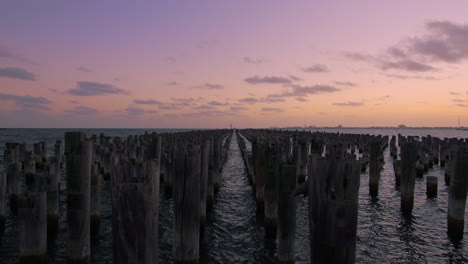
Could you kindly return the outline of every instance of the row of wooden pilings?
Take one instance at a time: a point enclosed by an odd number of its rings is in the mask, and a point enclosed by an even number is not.
[[[47,158],[46,143],[34,144],[34,151],[28,152],[25,144],[7,143],[4,158],[6,171],[0,174],[0,232],[4,231],[6,204],[10,205],[10,213],[18,215],[19,247],[19,263],[47,263],[47,239],[53,237],[59,230],[59,193],[61,166],[65,167],[67,229],[68,233],[67,246],[67,263],[90,263],[91,237],[99,232],[100,226],[101,182],[103,178],[111,182],[113,251],[113,263],[158,263],[158,238],[160,181],[164,184],[166,197],[173,197],[174,222],[173,255],[175,263],[198,263],[200,232],[205,224],[207,214],[214,202],[214,194],[219,186],[218,178],[223,165],[227,159],[227,153],[232,134],[230,130],[212,130],[157,134],[155,133],[128,137],[124,139],[119,137],[93,136],[87,139],[82,132],[65,132],[65,145],[59,139],[54,146],[54,156]]]
[[[284,263],[293,263],[295,258],[295,202],[293,197],[301,193],[308,194],[311,263],[354,263],[355,259],[360,173],[369,170],[369,196],[378,198],[379,192],[380,173],[384,164],[384,151],[390,143],[390,155],[394,158],[395,184],[400,189],[401,199],[401,210],[404,215],[410,215],[413,209],[415,178],[421,177],[440,160],[441,166],[445,166],[445,174],[446,184],[450,184],[449,193],[447,224],[448,235],[453,239],[461,239],[464,231],[464,216],[468,183],[468,142],[461,139],[441,139],[430,137],[396,137],[316,132],[269,130],[241,130],[238,137],[239,143],[250,182],[255,192],[257,201],[257,213],[264,215],[265,236],[276,237],[279,262]],[[437,197],[437,176],[427,176],[427,198]],[[250,150],[246,141],[250,141]]]

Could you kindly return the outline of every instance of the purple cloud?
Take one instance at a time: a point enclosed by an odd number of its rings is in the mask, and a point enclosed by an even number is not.
[[[263,77],[257,76],[251,76],[253,77],[248,77],[244,79],[244,81],[250,84],[289,84],[292,82],[291,79],[283,77],[273,76],[267,76]]]
[[[79,96],[96,96],[110,94],[120,94],[129,95],[130,93],[131,92],[116,87],[110,84],[101,83],[84,81],[78,81],[77,83],[77,87],[69,90],[66,92],[69,94]]]
[[[3,67],[5,68],[0,68],[0,77],[23,80],[31,81],[35,81],[36,80],[36,76],[32,73],[24,69],[15,67]]]
[[[99,113],[99,111],[97,109],[85,106],[77,106],[72,109],[68,109],[63,111],[65,112],[78,115],[94,115]]]
[[[350,102],[352,101],[348,102],[334,103],[333,104],[333,105],[338,106],[344,106],[355,107],[361,106],[365,105],[361,102]]]
[[[310,73],[322,73],[329,72],[329,68],[325,65],[321,64],[316,64],[311,66],[305,67],[301,67],[301,69],[303,72]]]
[[[279,108],[262,108],[261,110],[264,112],[274,112],[276,113],[283,112],[283,110]]]
[[[136,104],[151,105],[156,105],[163,104],[159,101],[151,99],[147,100],[141,100],[138,99],[134,100],[135,105]]]

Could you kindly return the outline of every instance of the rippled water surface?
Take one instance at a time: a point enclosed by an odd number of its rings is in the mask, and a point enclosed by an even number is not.
[[[446,233],[447,199],[448,187],[444,185],[443,172],[437,165],[422,178],[416,180],[413,216],[403,217],[400,212],[400,191],[395,188],[392,161],[387,148],[385,155],[385,164],[381,179],[378,199],[371,199],[368,193],[368,173],[361,174],[357,251],[357,263],[468,263],[468,221],[465,221],[465,239],[459,242],[450,241]],[[212,211],[209,215],[200,247],[201,263],[274,263],[276,258],[276,242],[264,239],[263,220],[256,216],[254,192],[248,183],[236,137],[232,137],[227,161],[220,177],[220,188]],[[99,236],[92,240],[92,263],[112,263],[112,251],[110,186],[108,182],[103,182],[102,199],[102,222]],[[0,162],[3,162],[3,148],[5,142],[25,142],[30,143],[47,140],[50,151],[56,139],[63,139],[64,129],[0,129]],[[160,263],[172,263],[172,200],[166,198],[162,191],[160,199]],[[297,200],[297,220],[296,253],[298,263],[309,263],[309,252],[307,199],[301,196]],[[0,263],[18,263],[18,233],[16,227],[17,220],[7,210],[7,219],[5,235],[0,240]],[[49,240],[48,255],[48,263],[64,263],[66,254],[65,184],[61,184],[61,207],[60,230],[58,236]],[[404,135],[431,135],[441,137],[458,137],[468,138],[468,131],[446,130],[433,130],[357,129],[344,129],[345,133],[393,134],[400,133]],[[87,135],[102,133],[112,136],[124,136],[145,133],[140,129],[83,129]],[[425,178],[428,174],[439,177],[438,199],[427,199],[425,192]],[[166,130],[162,132],[176,132],[176,130]],[[327,132],[336,132],[330,128]],[[464,218],[468,219],[468,211]]]

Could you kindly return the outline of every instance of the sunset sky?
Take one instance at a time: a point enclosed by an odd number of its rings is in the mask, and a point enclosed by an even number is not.
[[[254,1],[250,0],[224,1],[124,1],[110,0],[88,1],[42,1],[16,0],[0,2],[0,127],[103,127],[176,128],[254,127],[291,126],[395,126],[401,124],[412,126],[456,126],[459,118],[462,125],[468,126],[468,1],[442,1],[438,0],[396,1],[310,1]]]

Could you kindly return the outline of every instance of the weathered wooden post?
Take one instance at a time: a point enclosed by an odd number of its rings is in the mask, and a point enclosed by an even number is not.
[[[401,160],[394,160],[393,162],[394,170],[395,180],[395,184],[396,186],[400,186],[401,184]]]
[[[379,161],[380,151],[380,143],[379,141],[375,141],[370,144],[370,152],[369,173],[369,192],[372,197],[377,197],[378,195],[380,176],[380,165]]]
[[[53,234],[57,233],[59,226],[59,181],[57,173],[57,168],[59,169],[60,165],[54,158],[50,163],[49,174],[48,172],[47,183],[47,229],[49,234]]]
[[[278,180],[280,176],[280,160],[276,145],[272,145],[274,146],[269,147],[267,153],[267,166],[265,188],[264,196],[265,202],[264,223],[266,236],[271,238],[275,238],[277,234],[278,208]]]
[[[99,233],[100,226],[101,220],[101,189],[102,175],[98,169],[98,164],[92,164],[91,174],[91,178],[90,195],[91,198],[90,203],[90,229],[91,235],[95,235]]]
[[[266,163],[265,150],[265,146],[260,138],[257,138],[256,143],[256,150],[254,154],[255,156],[255,189],[257,209],[257,213],[261,215],[264,213],[264,196],[266,172]]]
[[[113,232],[113,242],[114,251],[113,262],[118,264],[123,263],[140,263],[145,264],[158,263],[158,225],[159,203],[159,175],[156,174],[157,170],[157,165],[155,161],[149,161],[140,165],[135,165],[131,162],[127,160],[120,163],[115,169],[112,180]]]
[[[20,177],[22,169],[22,166],[20,162],[13,162],[8,165],[7,172],[7,185],[9,197],[10,204],[10,208],[13,214],[16,214],[17,210],[17,206],[18,198],[21,192],[21,184]]]
[[[1,237],[4,233],[5,227],[5,215],[7,191],[7,177],[6,172],[2,171],[0,171],[0,235]]]
[[[59,168],[61,168],[63,163],[63,145],[61,140],[57,140],[54,146],[54,152],[56,161],[59,165]]]
[[[209,161],[208,170],[207,191],[207,209],[208,211],[212,209],[214,202],[214,186],[215,176],[216,170],[214,166],[214,143],[215,141],[212,137],[210,140],[210,146]]]
[[[91,172],[93,141],[84,138],[83,132],[65,132],[66,169],[67,201],[67,218],[68,230],[67,253],[67,263],[90,263],[90,194]]]
[[[278,189],[278,226],[277,235],[278,255],[279,263],[295,263],[295,244],[296,222],[296,202],[294,197],[292,194],[296,187],[297,181],[297,165],[283,165],[281,168],[281,174],[279,178]]]
[[[173,247],[174,259],[174,263],[198,263],[199,259],[199,243],[200,215],[199,211],[200,195],[200,169],[201,159],[200,146],[196,145],[188,146],[187,152],[185,154],[185,147],[179,147],[176,152],[175,162],[176,172],[174,176],[174,242]]]
[[[453,167],[453,174],[450,181],[449,191],[448,212],[447,222],[448,228],[448,235],[453,239],[459,240],[463,238],[465,209],[468,187],[468,144],[461,143],[461,145],[457,147],[452,163]]]
[[[426,179],[426,193],[428,198],[433,198],[437,197],[438,182],[438,178],[435,176],[427,176]]]
[[[209,171],[209,160],[210,144],[210,140],[205,140],[202,148],[201,159],[201,165],[200,188],[200,224],[203,228],[206,222],[207,202],[208,175]]]
[[[417,148],[415,142],[406,142],[401,144],[401,185],[400,189],[401,195],[401,210],[405,213],[411,213],[413,208],[414,198],[414,192],[416,173],[417,152]]]
[[[44,192],[35,192],[33,193],[27,193],[18,197],[18,220],[19,242],[19,247],[20,263],[29,263],[34,264],[39,263],[46,263],[47,249],[47,240],[46,193]]]

